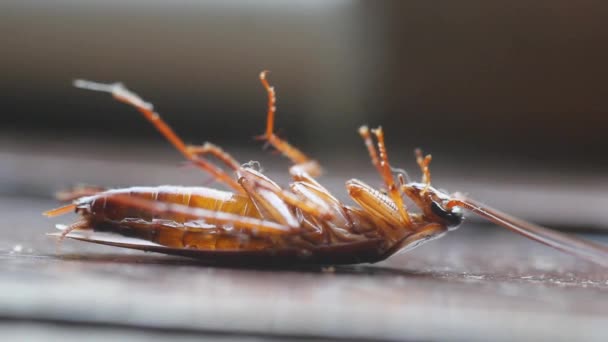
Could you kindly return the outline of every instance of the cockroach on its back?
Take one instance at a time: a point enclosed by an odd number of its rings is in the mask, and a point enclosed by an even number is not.
[[[389,163],[381,127],[370,131],[365,125],[359,129],[372,161],[387,188],[385,194],[354,178],[346,182],[347,193],[360,207],[354,207],[343,204],[313,178],[322,172],[319,164],[274,134],[275,92],[266,79],[267,72],[263,71],[259,77],[268,95],[267,125],[265,134],[260,137],[279,151],[294,163],[289,172],[294,181],[287,191],[255,169],[251,163],[241,164],[219,147],[210,143],[199,146],[186,145],[160,117],[149,104],[120,84],[103,84],[80,80],[75,82],[76,87],[110,93],[118,100],[137,108],[187,160],[233,190],[229,192],[200,187],[161,186],[157,187],[138,187],[110,190],[95,188],[80,188],[61,195],[63,200],[73,200],[71,204],[46,212],[47,217],[75,211],[81,215],[80,220],[63,229],[59,236],[108,245],[200,258],[211,262],[293,264],[343,264],[381,261],[396,253],[410,249],[456,228],[463,220],[463,207],[504,227],[547,245],[608,267],[608,248],[559,233],[512,217],[458,194],[450,195],[432,187],[429,166],[432,157],[416,150],[416,160],[423,174],[421,182],[406,182],[404,175],[399,173],[396,181]],[[213,156],[236,174],[236,178],[208,161],[207,156]],[[404,194],[420,209],[419,213],[410,213],[403,200]]]

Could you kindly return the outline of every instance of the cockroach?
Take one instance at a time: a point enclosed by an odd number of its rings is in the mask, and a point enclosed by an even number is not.
[[[110,190],[84,187],[61,195],[72,203],[44,213],[51,217],[74,211],[80,215],[80,219],[68,226],[58,225],[63,231],[52,235],[114,246],[192,257],[216,263],[275,264],[348,264],[377,262],[420,245],[457,228],[463,222],[463,208],[501,226],[544,244],[608,267],[608,248],[515,218],[458,193],[450,195],[431,186],[430,157],[416,149],[416,161],[422,172],[421,182],[410,182],[405,173],[391,167],[386,149],[384,132],[381,127],[371,130],[363,125],[359,130],[371,159],[385,186],[385,190],[378,190],[356,179],[346,181],[346,190],[358,207],[343,204],[315,179],[322,171],[318,163],[274,133],[276,103],[275,90],[267,81],[267,71],[260,73],[260,80],[268,96],[266,131],[260,138],[291,160],[293,164],[288,170],[293,181],[286,190],[259,171],[254,163],[240,163],[220,147],[210,143],[199,146],[187,145],[161,118],[151,105],[119,83],[107,84],[78,80],[73,84],[79,88],[110,93],[117,100],[134,107],[192,164],[211,175],[217,181],[229,187],[232,191],[222,191],[204,187],[163,186],[155,187],[134,187]],[[406,196],[420,209],[412,213],[404,202]],[[214,157],[217,163],[212,163],[208,157]]]

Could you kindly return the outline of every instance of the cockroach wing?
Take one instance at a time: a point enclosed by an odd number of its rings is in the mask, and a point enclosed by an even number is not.
[[[98,244],[125,248],[157,253],[187,257],[200,260],[208,264],[227,264],[231,265],[264,264],[272,264],[275,255],[266,250],[252,251],[254,250],[213,250],[178,248],[173,248],[165,246],[149,241],[108,232],[88,231],[73,231],[64,236],[67,238]],[[59,237],[63,236],[61,232],[46,234],[50,236]],[[281,260],[280,258],[275,260]]]
[[[197,259],[207,264],[218,265],[261,266],[312,265],[353,264],[368,262],[376,262],[384,259],[385,255],[377,253],[384,242],[380,239],[372,239],[333,246],[320,247],[310,250],[303,250],[299,248],[287,247],[260,249],[214,249],[172,248],[141,239],[119,235],[114,233],[88,230],[73,230],[63,237],[87,242],[112,246],[186,257]],[[62,237],[62,232],[48,234],[49,236]],[[58,225],[57,229],[64,230],[64,226]]]
[[[500,211],[487,206],[473,199],[460,195],[455,195],[455,199],[451,200],[449,204],[450,207],[459,206],[464,208],[499,225],[526,237],[569,254],[582,258],[608,268],[608,247],[603,245],[588,241],[525,221],[514,217]]]
[[[64,236],[67,238],[100,244],[148,251],[153,251],[162,253],[171,254],[166,252],[168,250],[172,250],[175,248],[171,248],[157,244],[153,242],[141,239],[130,237],[120,235],[108,232],[98,232],[85,230],[81,231],[75,230]],[[63,234],[60,232],[46,234],[50,236],[61,238]],[[62,225],[57,225],[60,230]]]

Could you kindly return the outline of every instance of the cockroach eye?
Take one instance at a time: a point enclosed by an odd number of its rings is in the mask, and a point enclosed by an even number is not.
[[[463,215],[462,211],[457,207],[452,208],[454,209],[448,210],[444,209],[441,205],[434,201],[432,201],[430,206],[433,213],[442,219],[447,223],[448,227],[455,227],[461,224],[463,219]]]

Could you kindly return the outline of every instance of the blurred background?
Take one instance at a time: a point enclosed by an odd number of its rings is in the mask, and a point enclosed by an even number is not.
[[[434,155],[433,169],[437,186],[481,195],[482,199],[530,218],[544,219],[559,225],[603,225],[608,161],[605,157],[608,102],[607,4],[592,1],[510,2],[342,1],[137,1],[5,0],[0,4],[1,140],[0,192],[44,196],[78,181],[114,186],[141,184],[204,182],[198,173],[174,169],[181,159],[135,111],[100,94],[72,88],[72,79],[85,78],[103,82],[121,81],[151,103],[188,143],[216,142],[243,160],[263,160],[266,170],[280,179],[289,164],[265,151],[252,137],[264,129],[266,97],[257,74],[267,68],[278,93],[277,131],[326,166],[329,186],[344,199],[343,181],[356,176],[379,185],[356,130],[362,124],[385,126],[392,164],[409,169],[418,178],[411,151],[418,146]],[[120,168],[122,161],[136,168]]]
[[[149,102],[188,143],[215,142],[243,162],[259,160],[268,176],[286,185],[289,162],[252,138],[264,131],[267,99],[257,75],[266,68],[278,94],[277,132],[326,167],[320,182],[349,204],[343,182],[356,177],[375,187],[382,186],[357,131],[360,125],[384,126],[392,166],[406,169],[414,180],[420,176],[412,154],[417,146],[434,155],[431,167],[435,187],[462,192],[514,215],[552,227],[586,233],[586,237],[606,243],[608,228],[608,141],[608,3],[599,1],[427,1],[263,0],[259,1],[63,0],[1,0],[0,5],[0,291],[0,335],[14,340],[107,341],[110,335],[133,340],[199,340],[203,335],[225,340],[285,340],[299,336],[348,340],[605,340],[607,271],[478,220],[472,214],[457,232],[376,265],[280,270],[217,268],[195,261],[70,241],[58,244],[46,235],[56,223],[72,223],[74,215],[48,219],[40,213],[59,205],[52,194],[81,183],[109,187],[172,184],[223,187],[185,162],[135,110],[113,100],[110,95],[73,88],[73,79],[84,78],[101,82],[122,82]]]

